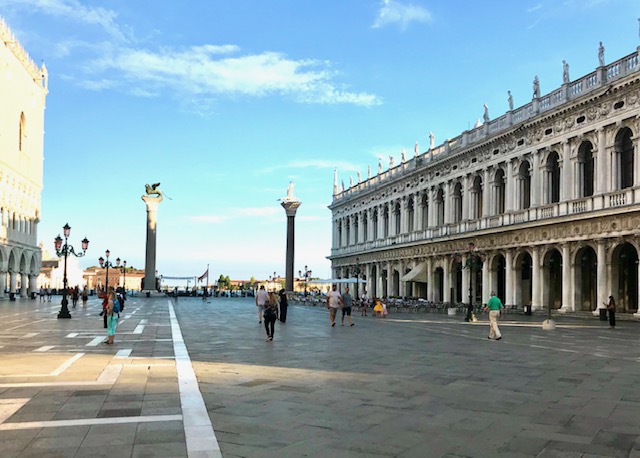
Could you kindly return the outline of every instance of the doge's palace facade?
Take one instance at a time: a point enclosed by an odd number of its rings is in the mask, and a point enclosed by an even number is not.
[[[613,294],[619,311],[637,313],[639,301],[640,205],[640,49],[610,64],[605,64],[602,47],[595,71],[571,81],[566,67],[562,86],[545,95],[540,95],[538,78],[534,80],[532,101],[491,121],[485,111],[485,122],[438,146],[432,144],[425,153],[416,148],[413,158],[403,158],[401,163],[353,185],[339,187],[336,178],[332,205],[333,242],[330,259],[335,278],[348,278],[361,273],[360,295],[366,287],[370,296],[417,297],[444,303],[474,302],[484,303],[493,289],[508,306],[531,306],[534,310],[549,307],[563,311],[595,311]]]
[[[44,63],[39,69],[18,42],[4,21],[0,18],[0,210],[0,295],[8,286],[10,291],[24,297],[36,288],[36,281],[41,267],[41,253],[37,243],[37,226],[40,215],[41,196],[43,185],[43,150],[45,101],[47,93],[47,73]]]

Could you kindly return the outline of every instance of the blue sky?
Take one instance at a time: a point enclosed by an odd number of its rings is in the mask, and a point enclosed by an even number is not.
[[[66,221],[72,226],[71,243],[76,245],[86,235],[92,242],[82,266],[94,265],[107,248],[136,267],[144,268],[146,225],[145,205],[141,200],[145,183],[162,182],[161,188],[170,197],[161,204],[158,221],[158,271],[164,275],[201,275],[210,263],[212,279],[223,273],[237,280],[285,273],[286,216],[277,199],[284,196],[290,179],[302,203],[296,221],[296,271],[308,265],[317,277],[329,276],[331,237],[331,204],[334,167],[348,186],[349,177],[377,170],[378,158],[395,157],[398,164],[403,147],[411,157],[416,140],[426,151],[431,130],[439,143],[473,126],[487,103],[491,119],[507,111],[507,89],[512,91],[516,107],[530,102],[533,76],[539,75],[542,95],[561,85],[563,60],[569,62],[572,81],[596,68],[599,40],[604,43],[607,64],[633,52],[639,44],[640,1],[634,0],[501,1],[345,0],[273,0],[146,1],[0,0],[0,13],[37,64],[45,60],[50,77],[45,124],[45,178],[38,238],[49,248]]]

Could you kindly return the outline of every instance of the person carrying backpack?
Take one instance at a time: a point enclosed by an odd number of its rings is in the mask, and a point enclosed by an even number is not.
[[[103,342],[106,344],[113,344],[116,330],[118,324],[120,309],[120,304],[118,300],[114,291],[110,290],[107,296],[107,306],[106,308],[108,336],[107,341]]]

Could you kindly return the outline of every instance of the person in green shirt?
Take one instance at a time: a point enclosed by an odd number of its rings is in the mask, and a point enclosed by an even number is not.
[[[502,338],[498,325],[498,320],[501,315],[502,308],[504,307],[500,299],[496,296],[495,292],[491,291],[491,296],[486,305],[484,309],[485,312],[489,311],[490,331],[488,338],[490,339],[501,340]]]

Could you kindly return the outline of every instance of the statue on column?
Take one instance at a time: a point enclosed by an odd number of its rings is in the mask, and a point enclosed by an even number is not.
[[[278,200],[284,202],[282,203],[296,202],[300,200],[298,198],[294,196],[294,186],[295,186],[293,181],[290,181],[287,189],[287,193],[286,196]]]
[[[165,194],[159,189],[160,184],[159,182],[151,185],[147,184],[145,184],[145,191],[146,195],[155,195],[159,197],[163,197],[164,196],[168,198],[169,200],[173,200]]]

